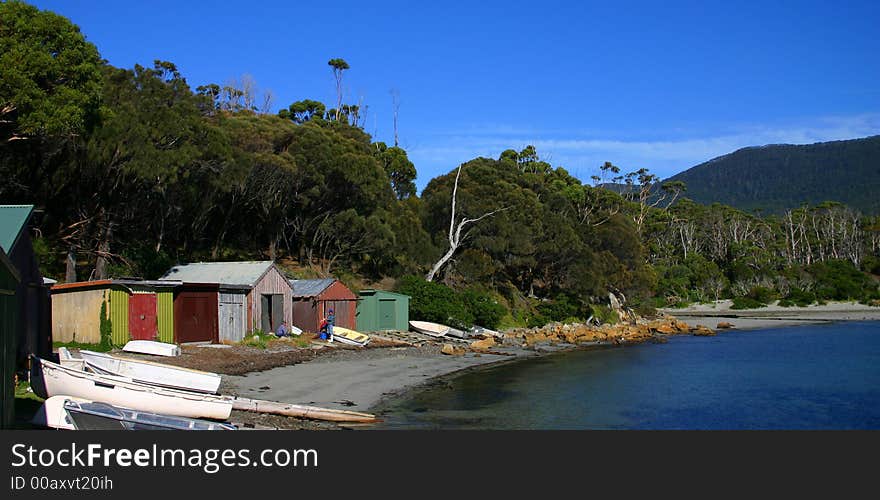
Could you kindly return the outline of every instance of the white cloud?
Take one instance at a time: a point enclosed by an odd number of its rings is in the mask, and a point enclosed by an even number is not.
[[[410,156],[420,170],[419,183],[421,188],[431,178],[449,171],[461,163],[479,156],[498,157],[501,151],[510,148],[519,149],[530,143],[536,147],[540,155],[555,166],[563,166],[586,183],[604,161],[610,161],[627,171],[644,167],[664,178],[711,159],[745,147],[772,144],[803,144],[850,139],[880,134],[880,114],[863,114],[852,116],[835,116],[809,119],[799,124],[750,124],[711,134],[693,134],[688,138],[680,131],[670,131],[668,139],[637,140],[603,137],[596,133],[580,131],[572,132],[556,131],[540,133],[534,130],[518,129],[514,127],[475,127],[463,133],[439,133],[422,147],[415,147],[410,150]],[[653,136],[661,135],[654,131]]]

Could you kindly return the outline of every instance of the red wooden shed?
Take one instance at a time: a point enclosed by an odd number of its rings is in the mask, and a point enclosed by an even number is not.
[[[335,313],[335,325],[346,328],[356,329],[356,314],[358,298],[351,290],[338,280],[330,278],[328,279],[296,280],[289,280],[293,290],[293,325],[306,332],[318,332],[321,323],[332,308]]]

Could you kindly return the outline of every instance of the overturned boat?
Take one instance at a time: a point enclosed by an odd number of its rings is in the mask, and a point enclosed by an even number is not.
[[[126,343],[122,351],[170,357],[180,356],[181,350],[179,346],[175,344],[154,341],[144,340],[133,340]]]

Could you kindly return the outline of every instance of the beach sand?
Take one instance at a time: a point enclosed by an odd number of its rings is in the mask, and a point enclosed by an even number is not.
[[[715,329],[720,322],[727,322],[737,329],[758,329],[842,321],[851,321],[880,320],[880,308],[852,302],[831,302],[821,305],[813,305],[805,307],[781,307],[775,303],[763,308],[738,310],[731,309],[732,301],[724,300],[713,303],[692,305],[684,308],[661,309],[660,312],[673,316],[693,326],[699,324]]]
[[[239,376],[224,376],[223,393],[258,399],[295,402],[323,407],[367,411],[382,399],[439,376],[479,366],[540,355],[535,351],[506,347],[496,350],[505,354],[479,354],[471,352],[457,356],[442,355],[439,346],[418,347],[400,347],[365,350],[346,350],[315,358],[307,362]]]

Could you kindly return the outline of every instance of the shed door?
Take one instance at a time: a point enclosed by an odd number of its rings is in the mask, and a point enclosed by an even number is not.
[[[154,340],[158,338],[157,305],[157,299],[155,294],[134,293],[129,300],[129,329],[132,340]]]
[[[244,316],[245,308],[244,304],[246,295],[237,293],[220,293],[219,304],[219,337],[220,341],[240,342],[244,337],[245,331],[245,321]]]
[[[379,299],[379,309],[378,328],[381,330],[392,330],[396,329],[396,319],[395,311],[396,299]]]
[[[261,328],[265,333],[274,332],[278,327],[284,318],[283,309],[283,304],[284,294],[263,294],[261,297]]]
[[[175,327],[178,343],[191,342],[212,342],[215,337],[217,314],[215,298],[217,292],[189,292],[181,295],[176,300],[180,302],[179,314],[175,318]]]

